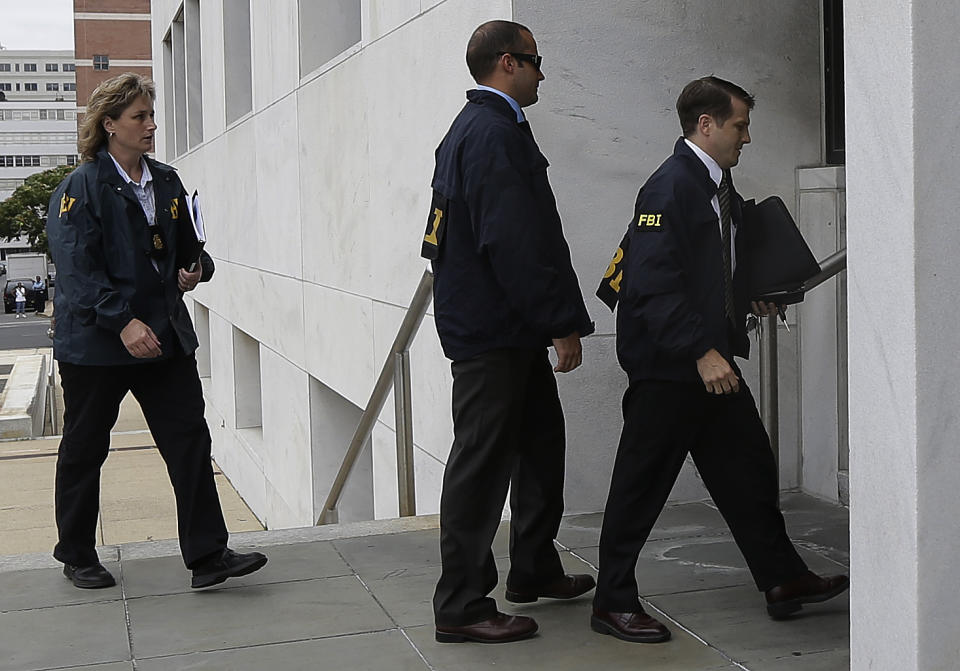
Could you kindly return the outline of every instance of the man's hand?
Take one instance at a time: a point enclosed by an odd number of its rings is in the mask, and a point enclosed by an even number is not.
[[[756,316],[761,316],[763,317],[778,314],[778,307],[776,303],[771,303],[752,301],[751,303],[752,313]]]
[[[197,270],[190,272],[184,269],[178,269],[178,286],[181,292],[187,292],[193,290],[199,282],[202,274],[202,268],[201,269],[198,264]]]
[[[711,349],[697,361],[697,368],[708,392],[716,394],[725,394],[736,393],[739,389],[739,379],[726,359],[715,349]]]
[[[159,341],[150,327],[138,319],[134,318],[124,327],[120,334],[121,340],[128,351],[133,357],[144,359],[159,357],[162,353],[161,346]]]
[[[582,362],[582,348],[579,333],[576,331],[568,336],[558,339],[553,339],[553,344],[557,354],[558,362],[554,368],[554,372],[570,372],[579,366]]]

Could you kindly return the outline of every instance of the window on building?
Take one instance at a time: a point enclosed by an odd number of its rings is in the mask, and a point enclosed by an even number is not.
[[[79,156],[75,155],[69,155],[66,157],[67,161],[67,165],[69,166],[73,166],[77,165]]]
[[[304,76],[321,66],[350,47],[358,43],[361,38],[361,0],[331,0],[321,3],[310,0],[299,0],[300,64],[300,76]]]
[[[49,63],[45,64],[45,71],[48,72],[58,72],[59,70],[59,64],[55,63]]]
[[[188,150],[185,45],[183,11],[181,10],[176,16],[164,41],[165,81],[166,101],[168,150],[171,156],[181,155]]]
[[[56,119],[59,120],[65,120],[65,110],[61,109],[57,109],[59,110],[56,110]]]
[[[13,156],[5,155],[0,155],[0,167],[13,167]]]
[[[7,63],[0,63],[0,72],[11,72],[11,64]]]
[[[75,70],[75,64],[73,63],[64,63],[62,66],[62,71],[65,72],[74,72]]]
[[[226,121],[228,125],[252,110],[252,80],[250,4],[249,0],[243,0],[236,3],[233,11],[224,14],[224,51]]]
[[[185,70],[186,78],[185,86],[187,99],[188,146],[192,148],[203,141],[202,86],[202,77],[200,19],[200,5],[199,0],[184,0],[183,20],[186,66]]]
[[[109,55],[93,55],[93,69],[96,70],[104,70],[104,71],[109,69]]]
[[[38,84],[36,83],[24,83],[23,87],[24,91],[37,91],[38,89]]]
[[[11,87],[12,88],[10,83],[0,83],[0,91],[11,91]]]
[[[63,91],[76,91],[76,84],[71,82],[67,82],[63,83]]]
[[[23,71],[26,72],[36,72],[37,70],[37,64],[33,63],[24,63],[23,66]]]
[[[828,164],[843,164],[845,160],[845,126],[843,52],[843,17],[842,0],[824,0],[823,11],[824,82],[825,146],[825,159]]]
[[[59,83],[46,83],[46,90],[49,91],[59,91]]]
[[[195,301],[194,302],[194,319],[195,331],[197,335],[199,346],[195,353],[196,362],[198,374],[202,378],[211,378],[211,370],[210,316],[208,308]]]
[[[235,421],[237,429],[262,427],[261,372],[260,363],[260,345],[258,341],[233,326],[233,356],[235,387]]]
[[[40,110],[39,112],[39,116],[40,120],[47,120],[48,118],[48,110]]]

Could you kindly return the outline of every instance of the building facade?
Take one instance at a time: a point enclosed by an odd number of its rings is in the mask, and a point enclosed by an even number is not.
[[[178,167],[187,187],[203,194],[210,250],[219,267],[215,281],[195,291],[194,315],[202,346],[198,356],[217,462],[268,528],[312,525],[323,502],[425,264],[418,254],[426,219],[434,150],[473,85],[462,58],[470,31],[488,18],[512,18],[533,28],[547,79],[528,118],[546,156],[572,254],[598,332],[584,342],[584,366],[559,380],[568,423],[567,506],[571,512],[602,510],[621,422],[619,403],[626,381],[615,360],[614,319],[592,295],[632,212],[637,188],[668,154],[679,132],[673,103],[686,81],[711,72],[744,85],[758,100],[736,182],[745,197],[782,196],[818,259],[852,244],[848,274],[823,285],[788,314],[791,330],[780,329],[780,483],[838,501],[850,496],[853,578],[851,601],[853,669],[951,669],[960,645],[950,630],[959,588],[947,573],[960,542],[951,520],[958,506],[949,496],[960,476],[960,456],[952,447],[955,396],[953,311],[939,311],[960,276],[952,251],[960,246],[952,220],[957,190],[944,182],[953,174],[955,130],[941,110],[960,90],[936,75],[944,54],[957,50],[949,30],[960,18],[957,4],[916,0],[878,10],[865,0],[796,0],[717,3],[700,0],[591,3],[537,0],[276,0],[155,0],[152,41],[160,81],[158,156]],[[449,372],[429,312],[412,349],[415,462],[418,513],[435,512],[452,433]],[[341,520],[397,515],[394,420],[389,402],[351,479]],[[672,496],[677,500],[706,496],[693,468],[686,468]],[[744,370],[756,390],[756,364]],[[830,111],[847,107],[847,121]]]
[[[77,98],[81,113],[90,95],[99,83],[106,79],[124,72],[133,72],[152,77],[152,66],[150,36],[150,0],[74,0],[74,36],[76,59]]]
[[[747,39],[747,28],[732,24],[678,62],[665,50],[710,21],[700,3],[614,3],[595,18],[585,18],[574,5],[530,2],[479,3],[462,0],[396,3],[340,0],[327,6],[296,0],[274,3],[154,2],[154,45],[160,86],[158,154],[177,165],[189,185],[205,192],[211,226],[208,247],[219,263],[222,278],[197,294],[198,323],[211,339],[209,403],[217,435],[218,460],[267,526],[299,525],[315,521],[334,470],[353,430],[333,441],[324,423],[335,417],[355,425],[424,266],[418,246],[427,207],[434,149],[472,86],[462,57],[472,28],[491,17],[507,16],[532,25],[547,61],[540,102],[529,111],[534,130],[552,164],[551,172],[574,261],[598,331],[585,341],[585,366],[559,380],[569,416],[568,509],[601,510],[620,426],[619,398],[626,383],[614,357],[614,319],[592,295],[630,216],[637,188],[671,150],[679,130],[672,104],[686,80],[704,70],[704,59],[729,40]],[[756,11],[778,29],[758,47],[778,56],[761,61],[742,57],[714,70],[755,90],[761,81],[785,81],[756,91],[762,103],[754,118],[755,138],[736,177],[740,191],[753,195],[779,194],[827,238],[838,228],[834,215],[824,223],[801,197],[807,187],[823,193],[824,167],[820,6],[810,0],[796,0],[776,8],[757,2]],[[449,375],[429,313],[413,348],[417,488],[421,512],[435,512],[443,464],[450,446]],[[781,334],[781,473],[784,487],[804,486],[838,500],[836,440],[821,472],[806,475],[800,452],[800,343],[796,329]],[[364,503],[357,515],[396,515],[393,422],[388,408],[373,434],[371,459],[351,481]],[[611,43],[598,55],[603,71],[589,74],[576,64],[599,38]],[[692,467],[680,479],[675,498],[705,495]],[[812,166],[817,179],[797,180],[800,166]],[[623,15],[623,30],[608,31],[606,20]],[[836,407],[822,424],[837,425]],[[835,251],[824,241],[815,252]],[[631,46],[640,35],[645,49]],[[288,399],[280,390],[299,389]],[[283,443],[282,454],[267,447]]]
[[[29,175],[60,165],[75,165],[77,161],[76,94],[76,83],[73,51],[58,51],[0,50],[0,130],[0,200],[6,199]]]
[[[68,50],[13,50],[1,49],[0,54],[0,101],[76,101],[76,77],[73,52]]]

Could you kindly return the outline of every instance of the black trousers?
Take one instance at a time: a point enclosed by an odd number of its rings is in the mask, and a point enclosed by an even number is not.
[[[67,564],[85,566],[99,561],[95,549],[100,486],[100,470],[108,454],[111,429],[116,421],[122,399],[129,390],[140,404],[157,447],[166,464],[176,498],[179,541],[184,562],[190,569],[203,558],[226,547],[228,533],[224,522],[211,464],[211,439],[205,419],[201,385],[194,356],[179,355],[162,361],[140,364],[112,366],[88,366],[59,363],[65,404],[64,427],[57,463],[55,500],[58,541],[53,553],[55,558]]]
[[[778,497],[776,468],[769,442],[750,391],[741,378],[739,393],[721,396],[710,394],[699,384],[653,381],[634,382],[624,395],[624,422],[605,510],[599,549],[600,563],[595,605],[603,611],[634,612],[639,609],[635,572],[638,556],[670,493],[688,452],[693,456],[696,467],[745,558],[758,589],[763,591],[801,575],[807,569],[786,533],[784,520],[777,506]]]
[[[454,440],[444,474],[440,508],[440,544],[442,571],[433,600],[436,623],[443,626],[462,626],[491,618],[497,611],[496,601],[488,596],[499,580],[491,547],[500,519],[509,485],[511,493],[510,554],[511,565],[506,584],[513,589],[536,589],[564,574],[554,542],[562,516],[565,442],[564,421],[555,379],[546,350],[496,350],[473,359],[452,363]]]

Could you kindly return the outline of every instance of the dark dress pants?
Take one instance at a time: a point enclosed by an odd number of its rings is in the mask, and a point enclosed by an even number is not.
[[[799,576],[807,569],[786,533],[783,516],[779,510],[776,468],[768,438],[747,385],[741,378],[739,393],[720,396],[706,392],[702,384],[652,381],[634,382],[624,396],[624,423],[605,510],[599,549],[599,572],[595,603],[602,611],[635,612],[639,607],[635,571],[639,554],[670,493],[688,452],[692,454],[698,472],[745,558],[758,589],[764,591]]]
[[[100,471],[108,453],[111,429],[116,421],[122,399],[129,390],[140,404],[157,447],[166,465],[176,498],[179,540],[183,559],[189,569],[205,557],[226,547],[228,535],[220,505],[211,464],[211,439],[204,415],[204,401],[194,356],[181,355],[151,363],[111,366],[88,366],[59,363],[65,404],[64,427],[57,462],[55,504],[59,540],[54,550],[54,557],[65,564],[84,566],[96,563],[98,559],[95,549],[100,486]]]
[[[488,619],[497,612],[496,601],[488,596],[499,580],[491,546],[498,527],[508,488],[511,492],[510,569],[506,583],[511,589],[534,590],[564,574],[554,542],[563,512],[563,491],[565,442],[564,421],[555,378],[546,350],[495,350],[469,360],[452,363],[454,440],[444,474],[440,508],[440,544],[442,572],[434,597],[435,622],[442,626],[462,626]]]

